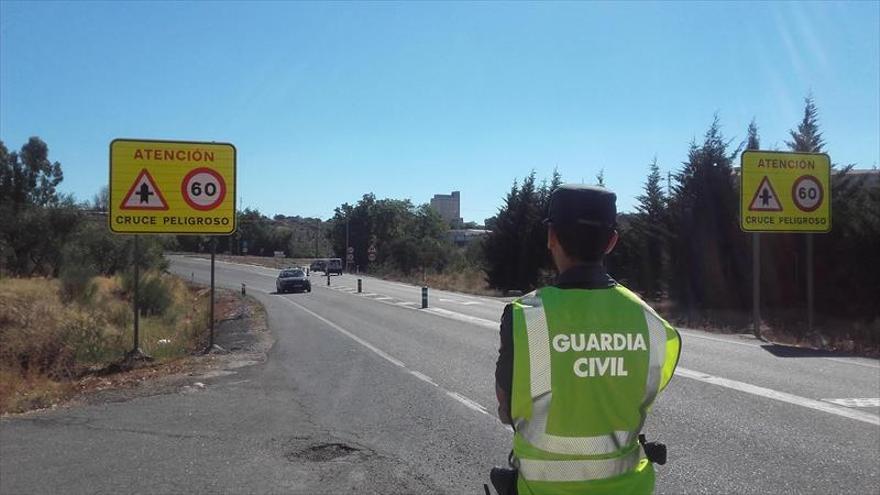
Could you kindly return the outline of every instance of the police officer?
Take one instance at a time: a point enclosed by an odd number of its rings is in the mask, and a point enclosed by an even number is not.
[[[581,185],[563,185],[552,193],[545,222],[548,229],[548,248],[559,274],[554,284],[524,296],[505,307],[501,322],[499,355],[496,367],[496,387],[499,419],[515,428],[511,465],[517,470],[512,481],[518,494],[637,494],[653,492],[655,471],[643,451],[644,437],[639,437],[652,403],[671,379],[680,353],[680,337],[677,331],[636,295],[607,275],[603,261],[617,243],[615,194],[605,188]],[[499,471],[493,470],[493,483],[498,483]]]

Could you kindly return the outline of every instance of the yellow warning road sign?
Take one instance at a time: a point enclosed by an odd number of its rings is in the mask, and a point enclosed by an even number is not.
[[[831,183],[830,179],[831,167],[830,159],[827,154],[760,151],[744,151],[741,158],[740,225],[743,230],[749,232],[829,232],[831,228]]]
[[[231,234],[236,230],[235,209],[236,148],[228,143],[117,139],[110,144],[109,228],[116,233],[153,233],[215,235]]]

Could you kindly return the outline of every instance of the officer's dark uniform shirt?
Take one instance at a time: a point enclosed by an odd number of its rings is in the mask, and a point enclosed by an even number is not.
[[[513,325],[512,316],[512,308],[509,304],[505,306],[501,320],[499,357],[496,363],[495,379],[497,387],[504,391],[506,403],[500,405],[509,417],[514,355],[512,329]],[[562,273],[557,278],[553,286],[562,289],[602,289],[616,286],[616,281],[609,276],[603,264],[597,262],[577,265]]]

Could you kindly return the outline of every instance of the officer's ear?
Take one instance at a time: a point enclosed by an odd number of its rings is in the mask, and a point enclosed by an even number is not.
[[[554,251],[559,245],[559,241],[555,230],[552,226],[548,224],[547,246],[548,250]]]
[[[619,239],[619,235],[615,228],[609,239],[608,244],[605,249],[605,255],[610,254],[616,246]]]

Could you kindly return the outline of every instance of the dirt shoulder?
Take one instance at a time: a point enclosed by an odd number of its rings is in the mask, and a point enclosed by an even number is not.
[[[265,310],[256,299],[249,297],[242,298],[234,292],[220,290],[215,300],[215,341],[224,351],[207,354],[198,351],[186,356],[167,360],[145,361],[134,364],[130,369],[126,365],[120,372],[118,364],[92,371],[66,384],[67,389],[52,406],[19,413],[23,414],[50,409],[75,407],[80,405],[127,401],[135,398],[172,393],[194,391],[205,386],[201,380],[232,374],[235,369],[264,362],[268,351],[274,342],[267,325]],[[204,333],[201,349],[205,349],[207,342],[207,332]],[[13,416],[17,413],[7,413],[2,416]]]

